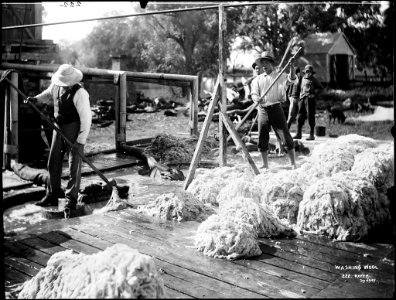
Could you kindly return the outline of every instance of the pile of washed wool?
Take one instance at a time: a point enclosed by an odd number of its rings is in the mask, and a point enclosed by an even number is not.
[[[246,179],[247,178],[243,177],[234,180],[224,185],[217,196],[216,201],[220,206],[225,202],[231,202],[234,198],[239,197],[251,198],[260,204],[262,197],[262,193],[260,188],[254,181]]]
[[[318,179],[330,176],[337,173],[350,170],[354,164],[356,155],[368,149],[376,147],[377,143],[373,139],[354,134],[346,135],[333,140],[329,140],[316,146],[313,150],[311,155],[306,163],[301,166],[300,173],[304,176],[304,180],[308,181],[309,183],[314,182]]]
[[[386,190],[391,187],[394,183],[394,146],[390,144],[382,144],[375,148],[367,149],[359,154],[355,158],[355,162],[351,170],[353,172],[359,175],[363,178],[371,182],[378,190],[380,192],[386,193]]]
[[[357,174],[350,171],[346,171],[333,175],[332,178],[341,182],[345,184],[348,188],[350,196],[352,201],[360,204],[363,210],[365,220],[366,220],[369,229],[373,228],[378,225],[384,224],[388,220],[390,219],[390,214],[389,207],[383,201],[380,194],[375,187],[371,182],[363,178]]]
[[[218,258],[234,259],[244,257],[248,257],[260,255],[261,251],[258,244],[258,237],[268,237],[277,236],[281,234],[290,235],[294,233],[292,229],[282,223],[266,206],[259,203],[254,199],[238,196],[229,200],[220,203],[219,210],[219,214],[211,216],[199,226],[195,238],[195,246],[206,255]]]
[[[344,241],[355,241],[367,235],[369,229],[362,206],[359,199],[352,199],[349,187],[343,181],[327,177],[320,179],[314,183],[305,191],[302,202],[300,203],[297,220],[297,227],[299,231],[324,235],[337,240]]]
[[[209,203],[213,205],[218,205],[217,197],[226,184],[234,182],[237,178],[245,178],[246,180],[253,179],[254,175],[250,168],[244,164],[245,165],[237,165],[233,167],[228,166],[211,169],[197,169],[194,180],[191,183],[187,189],[187,191],[191,192],[196,198],[204,203]]]
[[[287,221],[288,224],[296,224],[299,205],[303,198],[304,190],[307,187],[305,182],[301,178],[300,174],[298,170],[293,170],[289,171],[286,170],[273,174],[260,183],[262,201],[271,208],[272,212],[280,219]]]
[[[231,260],[244,257],[260,256],[262,252],[259,246],[257,238],[257,234],[252,225],[244,222],[238,222],[238,220],[218,215],[212,215],[198,227],[195,239],[195,247],[205,255],[217,258],[223,258]]]
[[[72,249],[56,253],[52,255],[48,262],[46,267],[42,269],[31,279],[23,284],[22,289],[17,298],[23,298],[21,299],[68,298],[165,298],[163,280],[158,276],[154,262],[152,258],[146,255],[141,254],[136,250],[122,244],[116,244],[100,252],[90,255],[72,253]]]
[[[179,190],[174,192],[160,195],[150,204],[139,207],[137,211],[145,213],[151,216],[158,217],[164,220],[183,221],[188,221],[192,220],[201,221],[207,219],[209,215],[216,213],[211,207],[204,204],[198,200],[196,198],[192,193],[183,190]]]

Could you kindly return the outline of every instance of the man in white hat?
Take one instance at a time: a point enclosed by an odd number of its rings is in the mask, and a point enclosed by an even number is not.
[[[54,100],[54,115],[56,122],[56,126],[61,129],[63,133],[74,146],[71,147],[63,141],[61,136],[54,130],[48,162],[49,180],[46,191],[46,196],[35,204],[41,206],[57,206],[59,197],[61,193],[61,183],[62,165],[64,153],[67,152],[69,156],[69,167],[70,177],[66,187],[65,194],[66,202],[65,209],[72,210],[76,209],[77,200],[81,179],[81,159],[77,151],[82,153],[90,130],[92,119],[89,96],[88,92],[79,84],[83,77],[82,72],[68,64],[62,64],[52,77],[50,86],[40,94],[34,97],[28,97],[26,100],[36,102],[46,102],[50,100]]]
[[[288,153],[293,170],[296,168],[294,145],[293,140],[288,129],[285,116],[281,104],[284,100],[286,95],[286,89],[288,85],[296,84],[298,81],[295,75],[293,63],[290,63],[290,75],[282,74],[266,95],[264,93],[276,78],[278,74],[274,59],[269,54],[256,59],[255,63],[264,71],[252,81],[251,89],[252,100],[258,104],[257,108],[258,112],[259,138],[258,148],[261,153],[263,164],[262,168],[268,168],[268,158],[269,136],[270,125],[276,131]]]

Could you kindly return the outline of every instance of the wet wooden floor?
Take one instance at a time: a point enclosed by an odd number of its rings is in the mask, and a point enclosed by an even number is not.
[[[157,269],[165,285],[167,296],[171,298],[328,298],[392,298],[394,290],[394,246],[389,244],[336,243],[317,237],[298,237],[290,239],[260,239],[260,246],[263,252],[261,256],[244,260],[229,261],[207,257],[195,250],[193,237],[199,224],[195,222],[185,222],[179,223],[163,222],[138,214],[132,208],[110,213],[103,215],[91,215],[68,220],[68,225],[61,229],[31,236],[25,239],[4,243],[5,286],[23,282],[29,279],[44,267],[52,254],[68,249],[81,253],[90,254],[100,251],[116,243],[122,243],[154,258]]]

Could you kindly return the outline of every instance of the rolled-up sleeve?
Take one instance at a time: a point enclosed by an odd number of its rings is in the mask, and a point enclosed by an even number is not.
[[[80,119],[80,130],[79,134],[77,138],[77,142],[81,144],[85,144],[89,134],[91,126],[92,120],[92,115],[90,105],[89,94],[84,88],[80,88],[76,93],[73,99],[73,102],[79,115]]]
[[[257,78],[254,78],[251,84],[251,96],[253,101],[255,102],[259,102],[260,100],[260,92],[259,88],[258,79],[260,77],[255,77]]]
[[[53,99],[52,94],[53,84],[49,84],[51,85],[41,93],[35,96],[38,102],[43,103],[49,104]]]

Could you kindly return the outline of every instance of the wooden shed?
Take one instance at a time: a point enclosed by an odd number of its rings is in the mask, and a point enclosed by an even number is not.
[[[318,33],[307,36],[304,40],[305,42],[304,55],[297,60],[297,64],[302,70],[307,63],[313,65],[317,77],[321,82],[329,84],[332,86],[345,86],[355,79],[355,67],[356,51],[342,32],[335,33]]]

